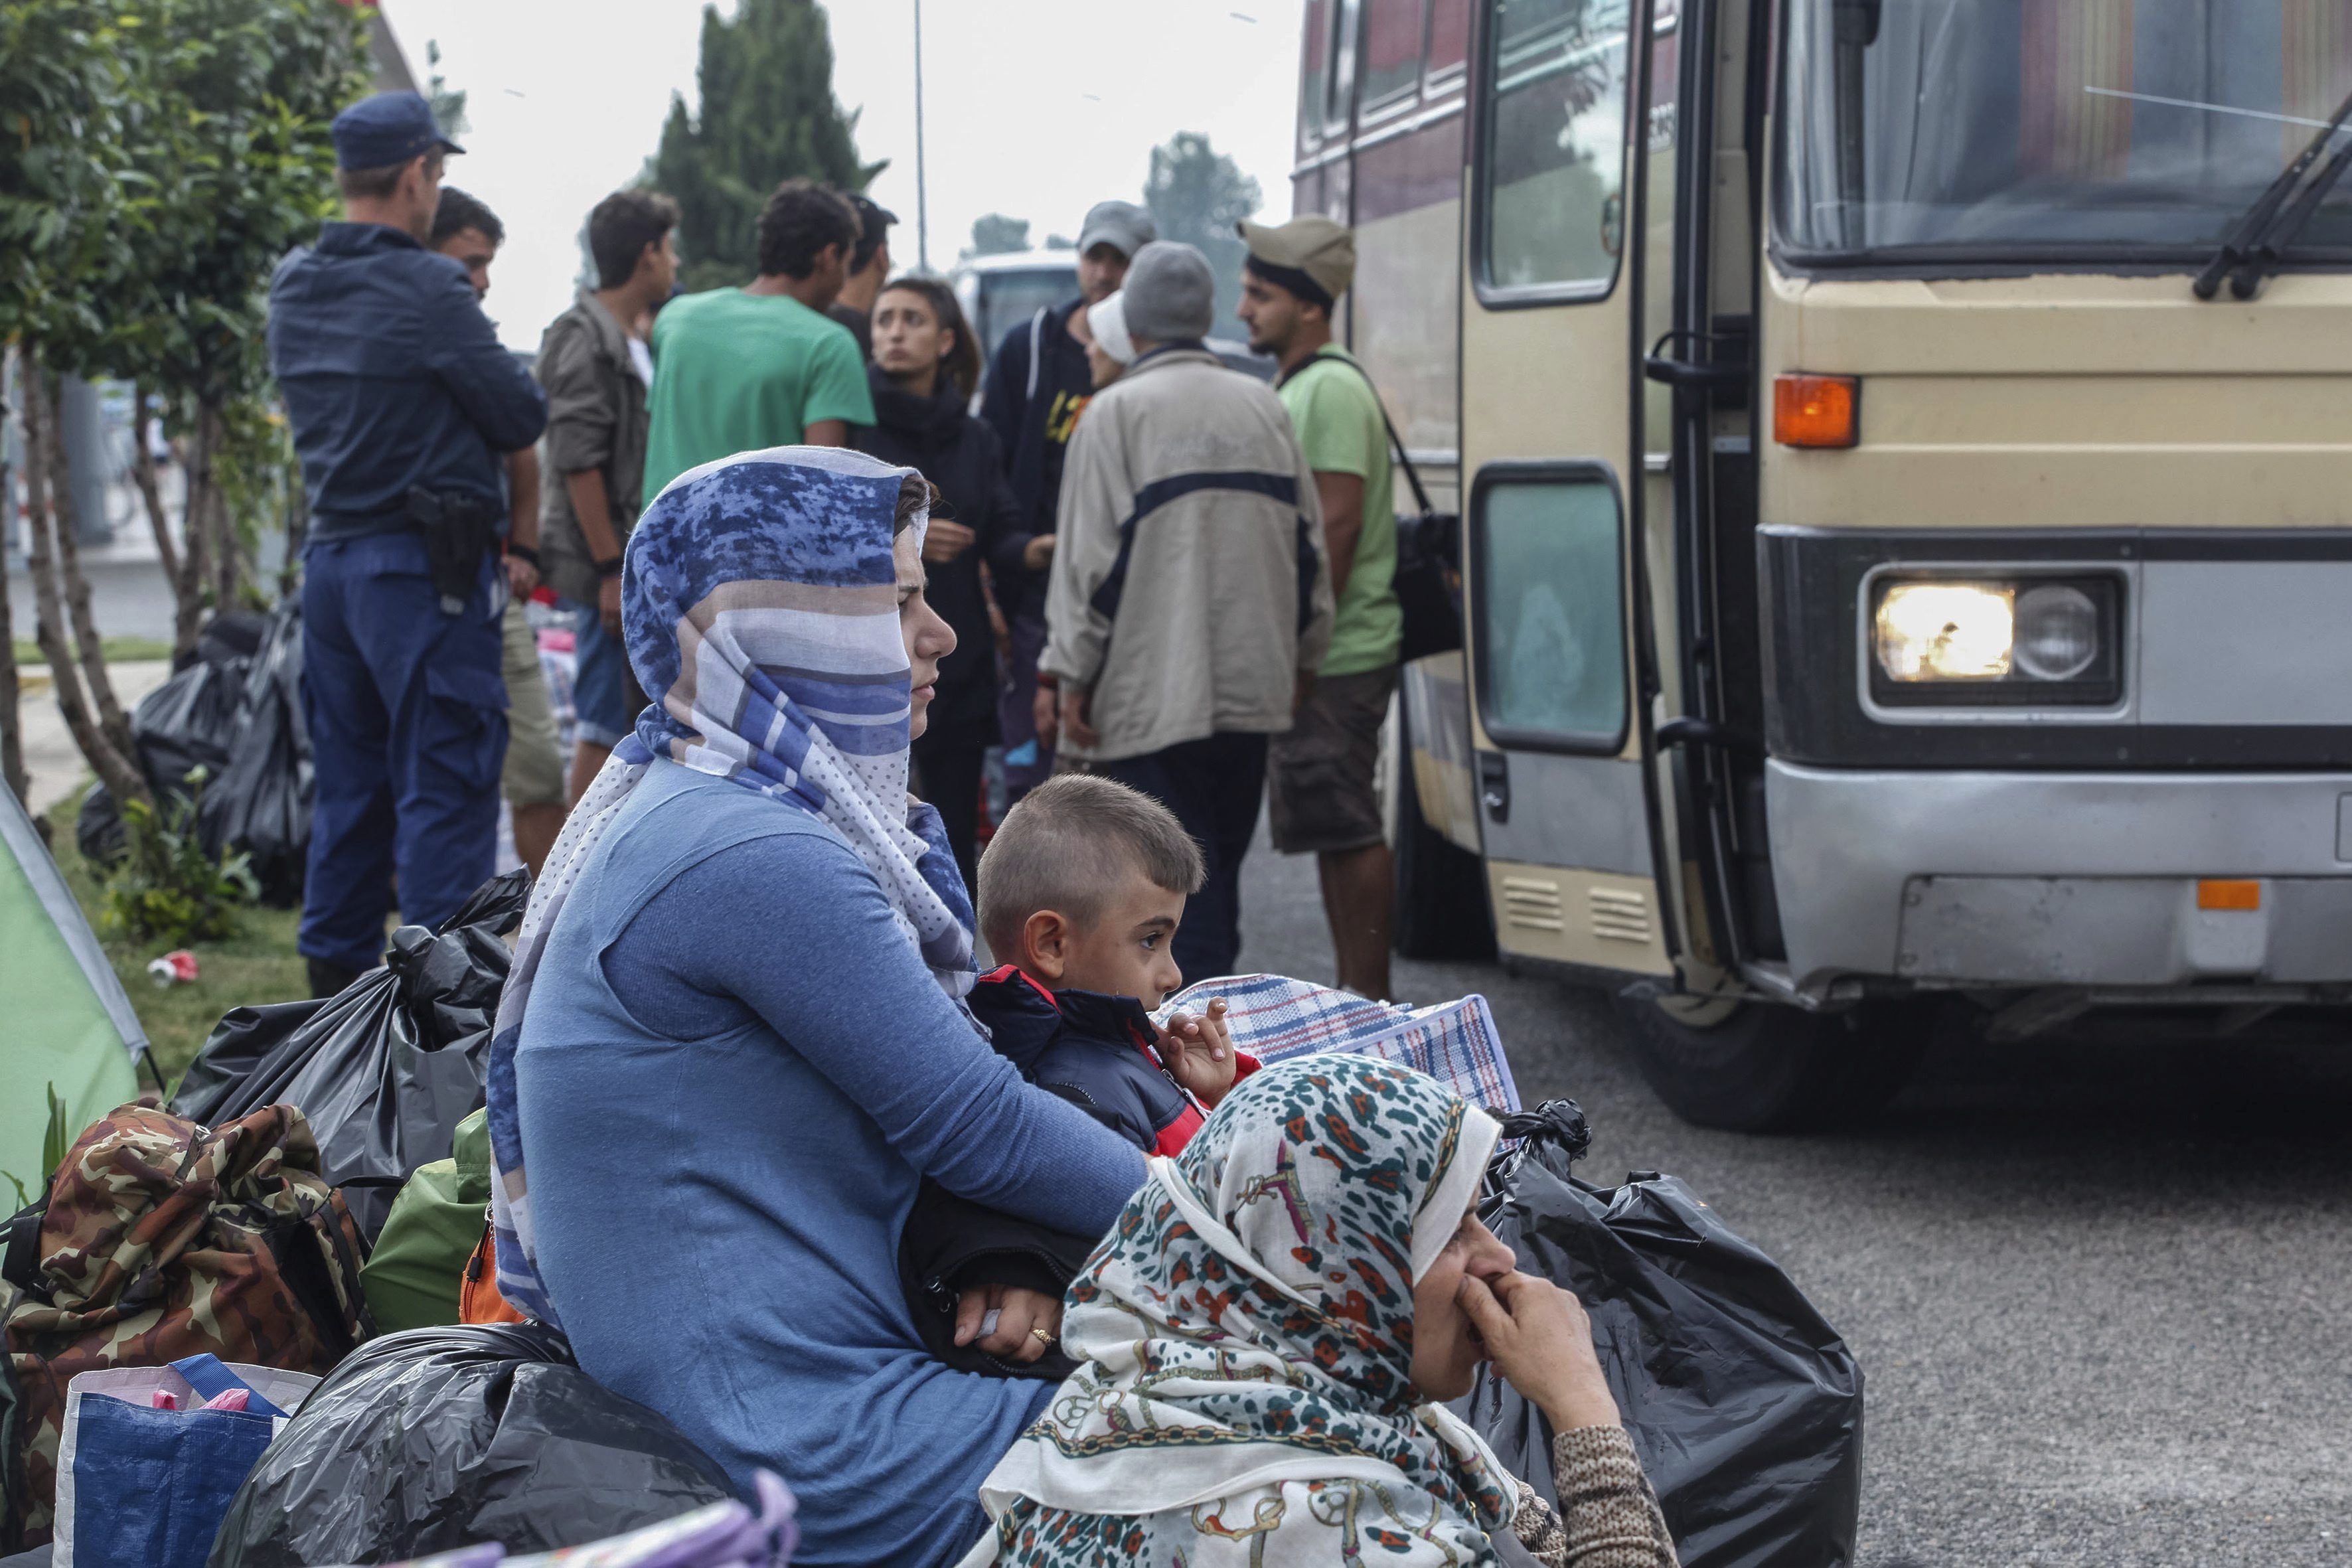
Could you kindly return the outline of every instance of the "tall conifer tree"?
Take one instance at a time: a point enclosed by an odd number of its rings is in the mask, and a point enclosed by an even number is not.
[[[687,289],[700,289],[745,283],[757,273],[757,217],[770,193],[784,179],[803,175],[847,191],[861,190],[887,163],[861,163],[853,142],[857,113],[844,111],[832,93],[833,56],[826,16],[814,0],[743,0],[734,19],[722,19],[714,5],[704,8],[698,73],[699,110],[690,116],[682,95],[675,95],[654,163],[653,184],[677,201],[682,213],[677,234]]]

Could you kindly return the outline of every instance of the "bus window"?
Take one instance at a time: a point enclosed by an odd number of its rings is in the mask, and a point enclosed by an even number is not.
[[[1433,0],[1426,67],[1428,86],[1433,91],[1454,79],[1462,70],[1466,58],[1470,24],[1470,0]]]
[[[1481,224],[1483,282],[1500,289],[1535,289],[1606,294],[1613,280],[1622,247],[1624,122],[1626,113],[1628,0],[1493,0],[1485,90],[1487,94]]]
[[[1361,69],[1363,79],[1361,103],[1368,110],[1412,94],[1422,73],[1425,14],[1424,0],[1363,0],[1364,13]]]
[[[2341,0],[1792,0],[1786,9],[1785,72],[1777,222],[1780,242],[1802,258],[2007,262],[2041,258],[2200,266],[2352,88],[2352,30]],[[2300,257],[2341,265],[2352,250],[2352,188],[2339,183],[2316,206],[2297,247]]]
[[[1606,476],[1597,469],[1504,478],[1483,484],[1474,507],[1475,595],[1480,712],[1488,733],[1507,744],[1614,754],[1621,749],[1628,713],[1618,499]]]

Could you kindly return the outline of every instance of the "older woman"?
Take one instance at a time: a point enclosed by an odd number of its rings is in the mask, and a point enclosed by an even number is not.
[[[1471,1210],[1497,1126],[1430,1078],[1367,1058],[1321,1056],[1266,1068],[1238,1086],[1180,1157],[1160,1161],[1067,1296],[1066,1344],[1082,1366],[982,1487],[995,1528],[965,1561],[1024,1568],[1289,1568],[1363,1561],[1414,1568],[1534,1561],[1557,1568],[1674,1568],[1674,1550],[1596,1363],[1588,1325],[1572,1297],[1524,1274]],[[1486,1358],[1550,1419],[1561,1516],[1503,1471],[1487,1446],[1437,1402],[1460,1396]]]
[[[801,1563],[928,1564],[951,1560],[982,1528],[975,1487],[1053,1391],[1051,1384],[962,1374],[925,1353],[899,1286],[896,1244],[921,1176],[974,1201],[1063,1230],[1101,1233],[1144,1174],[1139,1154],[1074,1106],[1025,1084],[977,1033],[960,999],[974,980],[971,907],[933,812],[907,799],[908,752],[954,636],[925,603],[920,554],[929,489],[914,473],[839,449],[786,448],[742,456],[680,475],[646,510],[629,542],[624,592],[625,643],[650,705],[571,817],[528,914],[493,1045],[489,1086],[499,1287],[512,1304],[562,1326],[584,1370],[668,1416],[748,1490],[755,1467],[780,1470],[800,1497]],[[990,1352],[1034,1357],[1050,1342],[1059,1303],[1003,1290]]]

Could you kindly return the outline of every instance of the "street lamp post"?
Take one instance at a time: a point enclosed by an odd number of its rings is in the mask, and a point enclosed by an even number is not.
[[[918,266],[920,272],[929,274],[927,200],[923,108],[921,25],[921,0],[913,0],[917,203],[918,212]]]

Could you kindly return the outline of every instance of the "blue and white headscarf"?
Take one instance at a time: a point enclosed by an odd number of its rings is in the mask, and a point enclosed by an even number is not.
[[[649,705],[570,816],[533,892],[497,1019],[487,1081],[499,1290],[515,1309],[551,1323],[557,1318],[535,1269],[535,1244],[515,1099],[515,1050],[549,932],[604,832],[658,756],[721,777],[825,820],[871,869],[906,936],[950,996],[961,998],[975,982],[972,909],[935,809],[908,797],[910,669],[900,630],[892,531],[903,486],[923,484],[918,474],[843,448],[780,447],[709,463],[674,479],[639,518],[626,548],[623,594],[625,647]],[[929,510],[920,507],[912,524],[919,549]]]

